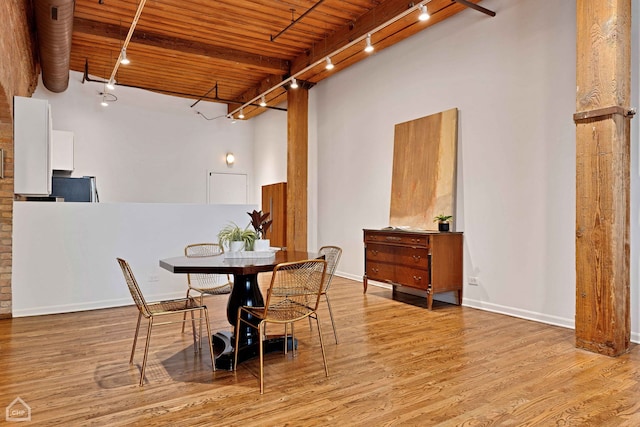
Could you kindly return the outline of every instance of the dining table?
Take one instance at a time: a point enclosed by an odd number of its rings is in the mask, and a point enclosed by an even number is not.
[[[242,256],[226,253],[222,256],[202,257],[193,257],[181,256],[163,259],[159,261],[160,267],[173,273],[180,274],[233,274],[233,287],[227,303],[227,319],[233,328],[233,333],[226,331],[218,331],[211,337],[216,357],[216,367],[220,369],[234,370],[234,357],[235,335],[239,333],[238,363],[259,355],[259,335],[256,329],[245,325],[236,330],[236,325],[238,310],[241,306],[264,306],[264,299],[258,283],[258,274],[273,271],[276,265],[281,263],[301,261],[321,257],[316,253],[300,251],[278,250],[252,257],[250,252],[243,252]],[[263,342],[265,352],[281,350],[285,344],[283,337],[266,338]],[[289,337],[286,345],[291,349],[297,344]],[[246,319],[251,320],[250,314]]]

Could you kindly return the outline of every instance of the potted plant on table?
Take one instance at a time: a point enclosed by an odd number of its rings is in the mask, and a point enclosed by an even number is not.
[[[229,249],[230,252],[236,252],[244,250],[252,250],[254,242],[256,239],[256,235],[255,231],[251,230],[247,227],[243,229],[234,223],[230,223],[221,230],[218,234],[218,240],[220,245]]]
[[[435,216],[433,221],[438,223],[438,231],[442,232],[446,232],[450,231],[450,222],[454,216],[450,215],[438,214],[440,215]]]
[[[247,213],[251,219],[250,225],[255,229],[256,239],[254,243],[254,251],[265,251],[269,249],[270,245],[270,240],[264,238],[266,232],[272,223],[272,219],[268,219],[270,215],[270,212],[264,213],[261,211],[253,210],[253,212]]]

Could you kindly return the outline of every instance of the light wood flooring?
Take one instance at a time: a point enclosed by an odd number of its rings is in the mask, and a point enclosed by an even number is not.
[[[0,421],[0,425],[111,426],[131,425],[152,426],[437,426],[640,426],[640,349],[635,345],[628,354],[614,359],[574,348],[574,331],[440,302],[432,310],[392,300],[391,291],[370,285],[367,295],[362,294],[362,283],[336,277],[330,293],[341,342],[335,345],[325,304],[321,312],[330,376],[325,378],[316,330],[310,331],[306,321],[295,328],[300,342],[298,356],[270,353],[265,360],[265,395],[259,395],[257,358],[244,362],[236,372],[220,371],[212,373],[206,347],[195,357],[190,334],[180,334],[180,323],[156,327],[152,339],[145,387],[137,386],[143,346],[140,340],[134,366],[127,364],[137,313],[134,306],[67,314],[0,320]],[[4,408],[19,396],[31,407],[31,423],[5,423]],[[229,328],[225,316],[226,296],[207,298],[213,329]]]

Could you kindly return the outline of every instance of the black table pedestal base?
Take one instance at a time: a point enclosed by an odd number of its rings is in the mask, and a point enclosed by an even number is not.
[[[235,338],[229,331],[216,332],[212,337],[212,341],[214,349],[214,353],[216,358],[215,364],[217,369],[233,371],[235,352],[234,354]],[[238,351],[238,364],[244,361],[260,355],[258,342],[250,345],[244,345],[240,344]],[[284,347],[284,336],[278,337],[268,337],[263,343],[264,354],[278,351],[282,352]],[[289,335],[287,338],[287,347],[288,351],[293,351],[294,342]],[[297,340],[294,341],[297,349]]]

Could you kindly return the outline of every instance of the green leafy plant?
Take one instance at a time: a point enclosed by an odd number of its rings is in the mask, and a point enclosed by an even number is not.
[[[251,230],[247,227],[243,229],[232,222],[221,229],[218,235],[219,244],[222,246],[230,247],[231,242],[236,241],[244,242],[245,250],[253,250],[253,244],[257,237],[256,231]]]
[[[257,238],[260,239],[264,237],[264,235],[272,223],[272,220],[268,220],[270,213],[262,213],[262,211],[253,210],[251,213],[247,212],[251,219],[250,225],[254,228]]]
[[[433,220],[435,222],[449,222],[453,217],[452,215],[448,215],[440,214],[436,216],[435,216]]]

